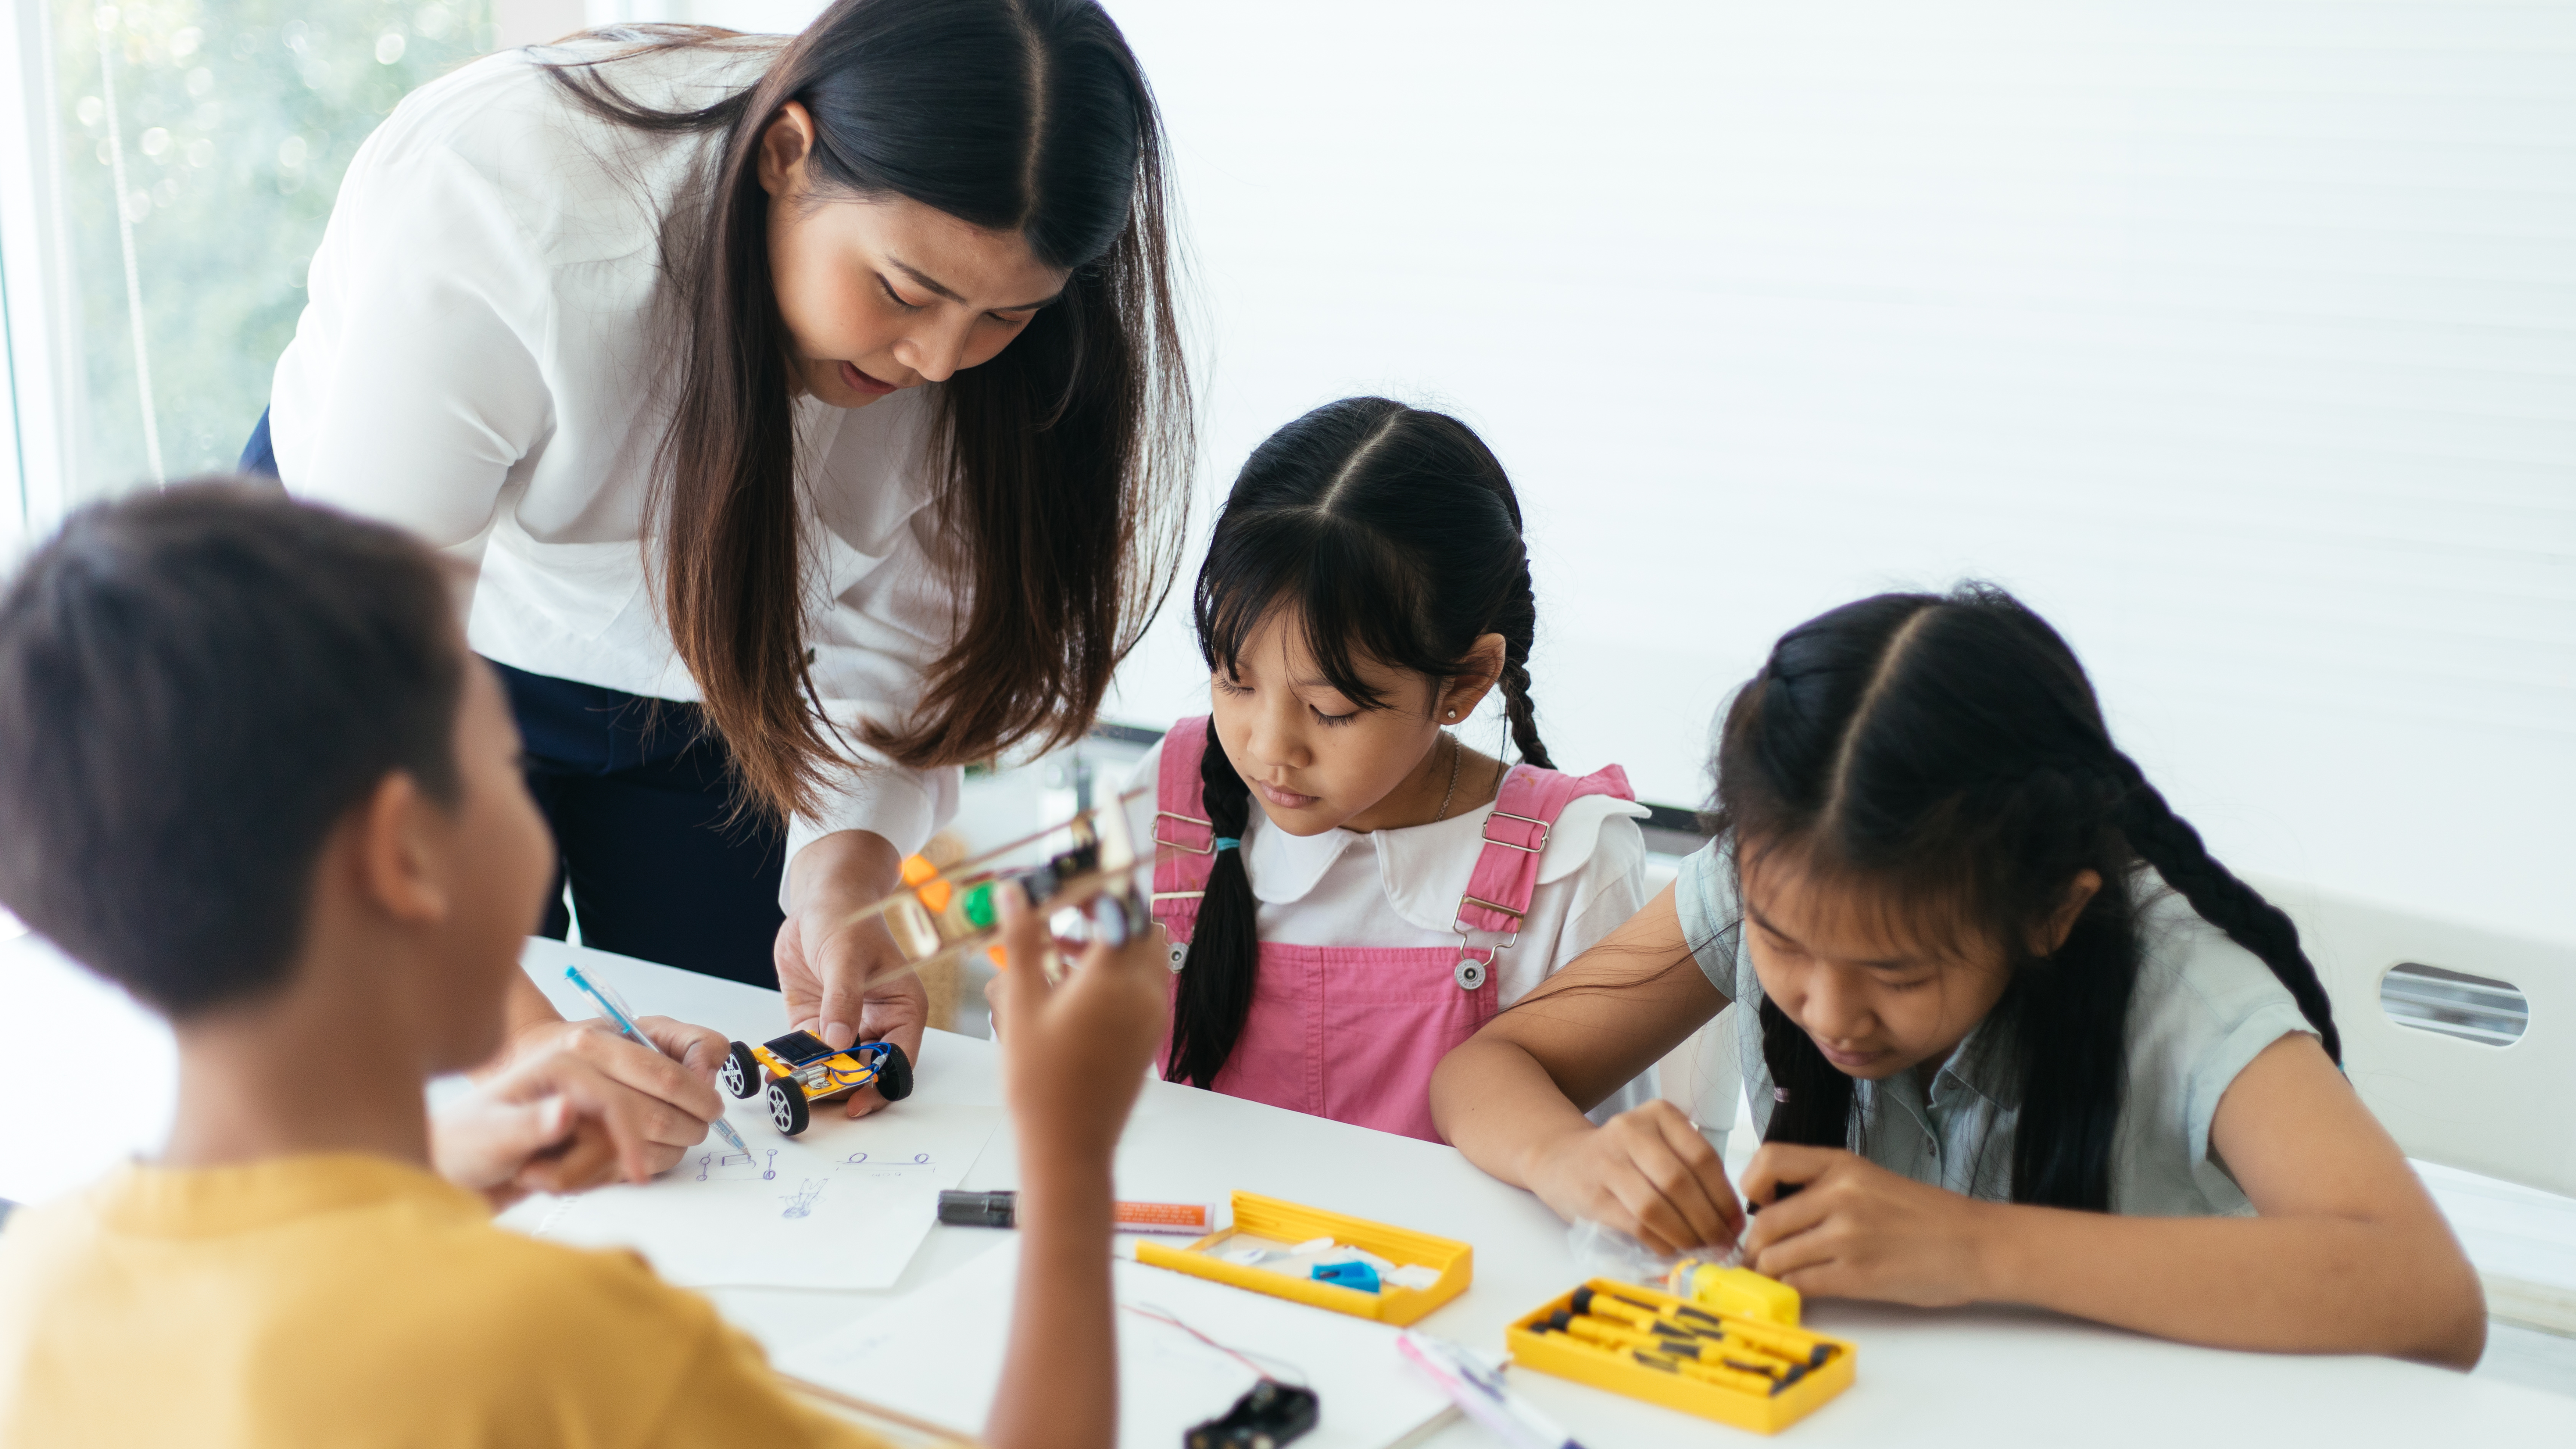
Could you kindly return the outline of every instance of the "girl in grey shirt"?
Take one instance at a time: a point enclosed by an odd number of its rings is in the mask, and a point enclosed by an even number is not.
[[[1973,586],[1948,595],[1883,595],[1839,608],[1789,632],[1728,709],[1717,756],[1716,837],[1644,911],[1446,1057],[1432,1083],[1436,1125],[1475,1162],[1559,1211],[1628,1231],[1660,1252],[1741,1244],[1751,1265],[1804,1292],[1918,1303],[2022,1302],[2218,1347],[2395,1354],[2470,1366],[2483,1348],[2484,1306],[2475,1275],[2403,1156],[2345,1082],[2328,999],[2289,919],[2220,865],[2111,740],[2087,677],[2061,637],[2007,594]],[[1737,1002],[1748,1091],[1765,1143],[1737,1185],[1680,1110],[1659,1100],[1595,1127],[1581,1113]]]

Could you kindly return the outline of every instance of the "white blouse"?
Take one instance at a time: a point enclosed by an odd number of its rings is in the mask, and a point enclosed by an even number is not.
[[[651,697],[691,702],[700,695],[661,621],[645,523],[651,463],[666,426],[678,339],[659,280],[664,216],[692,206],[720,142],[714,135],[651,135],[596,120],[519,51],[482,59],[407,96],[353,158],[310,271],[308,304],[275,373],[270,427],[283,481],[294,494],[407,526],[436,544],[480,553],[467,637],[479,653],[520,669]],[[932,566],[924,547],[931,488],[921,462],[930,397],[919,387],[852,411],[800,397],[792,412],[807,512],[805,590],[815,686],[846,739],[863,723],[900,723],[918,703],[923,672],[953,638],[957,583]],[[789,854],[832,829],[869,828],[910,853],[956,810],[960,771],[903,768],[857,744],[825,808],[790,824]],[[703,106],[757,81],[780,41],[771,36],[623,61],[600,72],[647,107]]]
[[[1438,948],[1462,944],[1453,921],[1482,849],[1485,823],[1495,806],[1492,802],[1432,824],[1362,833],[1337,828],[1303,838],[1273,826],[1257,804],[1250,809],[1241,847],[1258,907],[1256,933],[1264,942],[1327,947]],[[1589,795],[1567,803],[1540,855],[1538,881],[1516,942],[1493,958],[1498,1002],[1507,1008],[1644,907],[1644,839],[1635,821],[1650,814],[1644,805],[1606,795]],[[1138,762],[1124,789],[1141,792],[1129,805],[1137,840],[1153,839],[1162,746],[1159,742]],[[1600,1122],[1653,1096],[1651,1077],[1642,1077],[1600,1104],[1589,1116]],[[1469,944],[1500,946],[1505,935],[1477,931]]]

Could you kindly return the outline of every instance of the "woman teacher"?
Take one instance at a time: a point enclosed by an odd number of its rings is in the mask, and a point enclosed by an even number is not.
[[[926,1002],[917,980],[866,985],[899,959],[880,925],[843,921],[896,885],[899,865],[956,806],[961,763],[1078,737],[1171,577],[1192,432],[1170,298],[1159,119],[1124,38],[1092,0],[841,0],[792,40],[667,27],[596,34],[478,62],[407,97],[353,159],[311,269],[309,303],[278,369],[262,435],[289,490],[481,551],[468,637],[506,679],[586,944],[783,989],[791,1021],[836,1045],[887,1037],[917,1055]],[[564,1021],[529,986],[514,1011],[513,1053],[571,1043],[623,1084],[657,1170],[701,1137],[722,1037],[671,1022],[654,1029],[696,1072]]]

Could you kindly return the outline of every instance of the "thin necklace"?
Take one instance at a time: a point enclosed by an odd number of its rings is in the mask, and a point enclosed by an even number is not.
[[[1454,736],[1444,731],[1443,736],[1452,744],[1452,765],[1447,789],[1440,807],[1434,818],[1434,824],[1444,818],[1453,799],[1459,776],[1459,769],[1463,754],[1463,748]]]

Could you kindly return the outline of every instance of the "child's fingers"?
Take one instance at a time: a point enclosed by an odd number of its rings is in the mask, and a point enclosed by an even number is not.
[[[1746,1265],[1766,1276],[1786,1282],[1803,1292],[1832,1292],[1826,1282],[1838,1282],[1846,1276],[1833,1235],[1811,1230],[1799,1230],[1759,1249],[1751,1247],[1752,1233],[1747,1235]],[[1767,1228],[1769,1224],[1757,1222],[1756,1231]]]
[[[594,1118],[579,1121],[569,1139],[526,1164],[513,1185],[524,1191],[566,1194],[583,1191],[616,1180],[620,1175],[617,1148],[609,1133]]]
[[[1694,1174],[1669,1153],[1650,1155],[1634,1166],[1653,1190],[1656,1201],[1646,1214],[1658,1232],[1679,1247],[1723,1246],[1732,1244],[1735,1235],[1723,1212]]]
[[[1742,1244],[1748,1255],[1756,1254],[1814,1230],[1833,1216],[1838,1194],[1832,1190],[1801,1191],[1796,1195],[1775,1200],[1752,1219],[1743,1235]]]
[[[1733,1241],[1722,1215],[1690,1172],[1657,1137],[1627,1145],[1627,1161],[1607,1175],[1611,1195],[1634,1216],[1647,1233],[1664,1244],[1663,1252]]]
[[[617,1132],[611,1129],[622,1177],[628,1182],[639,1183],[648,1181],[685,1152],[685,1147],[669,1155],[667,1162],[662,1151],[642,1133],[633,1131]]]
[[[636,1019],[634,1025],[668,1057],[712,1084],[729,1052],[730,1042],[725,1036],[710,1029],[663,1016],[644,1016]]]
[[[514,1101],[486,1090],[472,1094],[435,1115],[432,1122],[432,1162],[439,1173],[460,1186],[481,1191],[509,1181],[530,1159],[558,1146],[572,1126],[567,1105],[559,1095]]]
[[[1157,924],[1148,919],[1141,930],[1133,930],[1122,944],[1112,947],[1101,938],[1100,913],[1121,909],[1108,894],[1095,897],[1086,909],[1093,922],[1088,941],[1081,943],[1059,940],[1056,948],[1073,966],[1070,978],[1113,978],[1112,984],[1126,989],[1150,982],[1159,991],[1167,957]]]
[[[1007,973],[998,973],[986,982],[983,990],[993,1037],[997,1043],[1001,1040],[1010,994],[1010,986]]]
[[[1793,1192],[1818,1178],[1849,1154],[1841,1150],[1793,1144],[1770,1143],[1761,1147],[1750,1161],[1741,1184],[1744,1201],[1765,1212],[1782,1198],[1784,1186]]]
[[[1657,1099],[1614,1118],[1601,1129],[1598,1146],[1609,1153],[1606,1176],[1620,1202],[1658,1235],[1682,1247],[1733,1242],[1736,1225],[1731,1190],[1725,1184],[1722,1164],[1677,1107]],[[1622,1179],[1636,1179],[1622,1192]]]
[[[1686,1203],[1686,1213],[1696,1223],[1711,1222],[1718,1232],[1706,1240],[1712,1244],[1731,1243],[1742,1230],[1744,1216],[1732,1185],[1727,1181],[1724,1164],[1712,1145],[1677,1107],[1650,1119],[1690,1178],[1686,1191],[1695,1202],[1704,1202],[1712,1218],[1704,1219],[1693,1209],[1696,1203]]]
[[[495,1147],[509,1159],[524,1161],[563,1146],[578,1124],[571,1104],[559,1094],[505,1108],[506,1116],[496,1120]]]
[[[1044,944],[1045,926],[1032,911],[1024,893],[1016,883],[1004,881],[994,889],[993,898],[999,912],[1005,951],[1013,966],[1017,965],[1022,954]]]
[[[1612,1221],[1605,1225],[1627,1230],[1650,1252],[1669,1257],[1700,1245],[1698,1235],[1692,1231],[1678,1209],[1640,1176],[1609,1183],[1611,1196],[1631,1219],[1630,1225]]]
[[[1050,942],[1045,921],[1032,910],[1022,890],[1014,883],[1004,882],[994,892],[1002,923],[1003,965],[994,983],[1013,1014],[1018,1017],[1035,1010],[1045,994],[1046,984],[1041,964]]]
[[[1159,923],[1147,918],[1139,929],[1135,929],[1125,943],[1117,948],[1095,947],[1107,964],[1131,985],[1150,986],[1159,997],[1170,974],[1168,944]]]
[[[1730,1243],[1733,1238],[1715,1208],[1684,1171],[1669,1160],[1636,1166],[1633,1180],[1643,1190],[1619,1193],[1622,1201],[1656,1237],[1665,1240],[1664,1252]]]
[[[651,1048],[602,1028],[567,1032],[561,1040],[570,1052],[642,1100],[669,1106],[671,1115],[693,1118],[698,1131],[723,1113],[723,1100],[710,1081]],[[684,1144],[696,1140],[696,1131],[678,1136],[663,1134],[661,1140]]]
[[[1086,1029],[1112,1033],[1123,1054],[1136,1056],[1140,1068],[1160,1039],[1165,1022],[1168,974],[1166,949],[1158,931],[1148,927],[1115,948],[1096,941],[1083,950],[1077,967],[1063,987],[1069,1010],[1077,1011],[1089,1025]]]
[[[707,1122],[720,1113],[720,1100],[713,1088],[687,1069],[634,1042],[582,1024],[561,1032],[553,1049],[524,1058],[495,1085],[502,1091],[523,1097],[538,1092],[562,1096],[585,1122],[598,1122],[614,1143],[615,1165],[627,1180],[642,1181],[667,1167],[707,1135]],[[637,1087],[638,1078],[688,1097],[704,1096],[707,1111],[675,1104],[671,1097]]]

